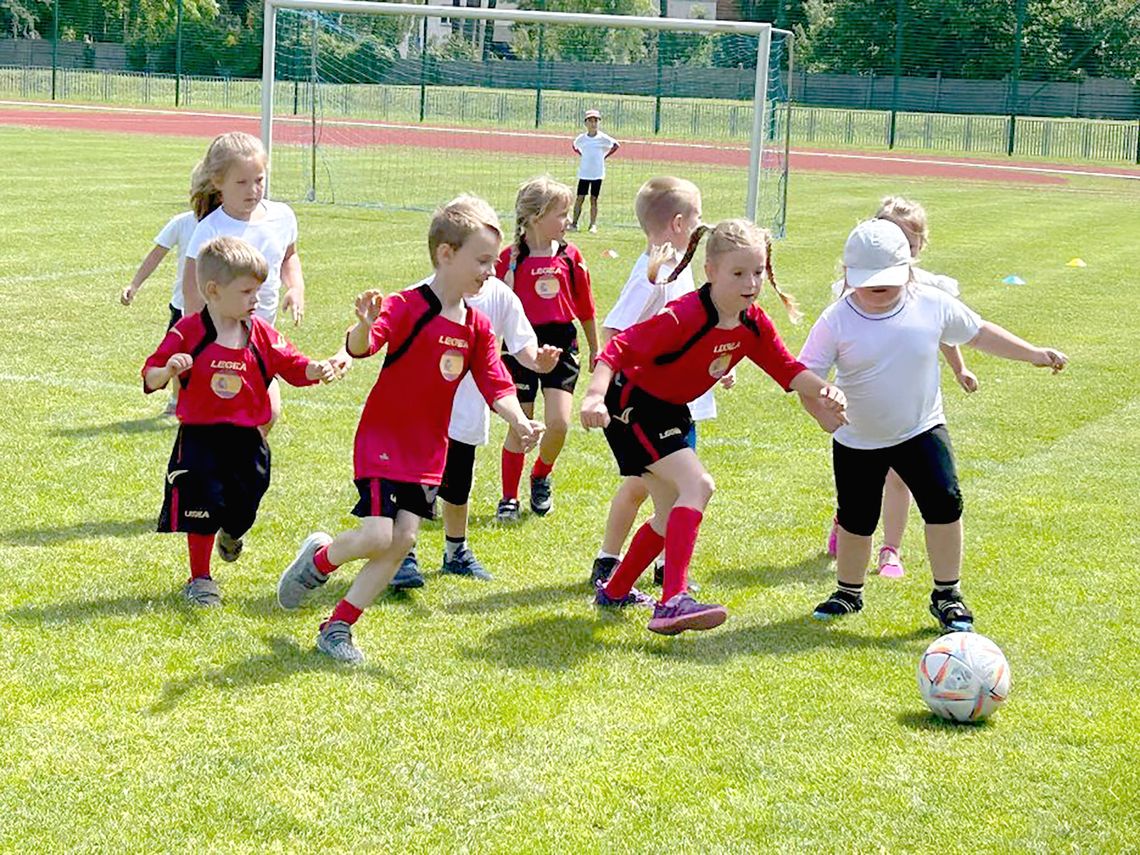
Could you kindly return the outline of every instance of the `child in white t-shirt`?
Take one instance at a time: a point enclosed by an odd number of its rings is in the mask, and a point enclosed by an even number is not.
[[[130,306],[141,287],[171,249],[177,248],[175,276],[169,306],[168,330],[182,318],[184,305],[183,292],[183,281],[187,247],[198,220],[192,211],[186,211],[172,217],[154,239],[154,246],[141,263],[130,283],[120,294],[120,300],[123,306]],[[172,384],[171,397],[163,413],[172,417],[176,412],[178,384]]]
[[[577,176],[578,180],[577,191],[572,220],[568,228],[576,231],[586,194],[590,196],[590,218],[589,231],[596,234],[597,228],[598,202],[601,188],[605,175],[605,160],[619,150],[620,143],[599,129],[601,117],[600,111],[592,109],[586,111],[584,120],[587,130],[576,137],[572,144],[574,151],[581,156]]]
[[[799,360],[822,377],[836,366],[836,383],[846,395],[848,424],[842,426],[812,400],[800,397],[805,408],[833,431],[833,462],[838,506],[837,590],[815,608],[814,617],[825,621],[862,610],[862,591],[888,470],[894,469],[912,492],[925,522],[927,550],[934,581],[930,610],[946,631],[970,631],[974,618],[965,604],[959,586],[962,556],[962,501],[941,399],[938,357],[940,344],[967,344],[994,355],[1061,370],[1068,359],[1057,350],[1035,347],[995,324],[986,322],[964,304],[937,289],[914,285],[910,243],[900,227],[883,218],[862,222],[850,235],[843,251],[847,295],[824,310],[810,332]]]
[[[476,448],[489,442],[490,409],[469,372],[461,380],[455,395],[448,432],[448,447],[444,472],[438,495],[442,505],[445,549],[441,572],[486,581],[493,577],[477,559],[467,543],[469,497],[473,481]],[[539,346],[536,334],[516,293],[500,279],[492,277],[485,281],[477,294],[463,298],[465,303],[488,316],[494,335],[503,341],[506,351],[525,367],[539,374],[549,373],[558,363],[562,349],[549,345]],[[424,581],[414,548],[404,559],[389,585],[397,590],[423,587]],[[434,274],[407,289],[413,290],[434,281]]]
[[[603,344],[619,333],[661,312],[668,303],[695,290],[691,267],[686,267],[673,281],[666,281],[677,266],[701,220],[702,210],[701,194],[696,185],[684,179],[665,176],[650,179],[639,190],[635,200],[635,212],[647,239],[647,250],[638,258],[616,302],[603,322]],[[591,569],[591,586],[607,579],[619,562],[621,552],[641,506],[650,494],[641,476],[624,477],[610,505],[602,545]],[[716,417],[716,403],[711,389],[688,405],[694,424],[686,440],[692,449],[696,446],[696,422]],[[721,379],[722,386],[730,387],[735,381],[734,370]],[[660,566],[655,569],[655,583],[661,584]]]
[[[882,507],[883,525],[883,541],[877,553],[877,572],[885,578],[898,578],[904,575],[900,550],[910,508],[911,494],[895,471],[891,469],[887,476]],[[912,257],[916,260],[929,241],[929,229],[925,209],[920,205],[897,195],[883,198],[875,217],[888,220],[899,226],[907,237]],[[978,388],[977,377],[967,369],[959,347],[942,343],[940,350],[962,388],[969,394]],[[912,270],[912,281],[917,284],[937,288],[956,298],[960,295],[959,283],[952,277],[936,274],[914,266]],[[835,557],[838,522],[833,518],[832,529],[828,539],[827,550],[831,557]],[[836,299],[842,298],[846,289],[842,278],[832,285]]]

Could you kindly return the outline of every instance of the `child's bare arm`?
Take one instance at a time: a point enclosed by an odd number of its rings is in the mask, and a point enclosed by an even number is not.
[[[545,429],[543,423],[529,418],[524,414],[519,403],[517,396],[510,394],[495,401],[493,408],[507,423],[510,428],[522,443],[524,451],[528,451],[537,446]]]
[[[299,325],[303,319],[305,304],[305,288],[300,259],[293,243],[287,250],[281,266],[281,281],[285,289],[284,295],[281,307],[283,312],[290,312],[295,325]]]
[[[144,377],[144,383],[147,391],[155,391],[164,387],[171,379],[188,370],[192,367],[193,361],[188,353],[174,353],[163,367],[151,367],[146,371]]]
[[[592,372],[596,364],[599,351],[597,326],[596,319],[592,318],[581,322],[587,342],[589,351],[589,368]]]
[[[977,377],[966,368],[960,348],[955,345],[941,344],[940,349],[947,363],[953,371],[958,382],[967,393],[975,392],[978,387]]]
[[[540,374],[546,374],[553,370],[557,365],[563,349],[550,345],[544,345],[540,347],[530,343],[520,351],[512,355],[526,368]]]
[[[144,258],[129,285],[120,295],[120,300],[123,305],[130,305],[144,282],[153,272],[161,262],[168,252],[168,248],[156,244]]]
[[[355,310],[357,317],[357,323],[348,330],[345,341],[347,354],[354,357],[358,357],[369,353],[371,327],[379,316],[382,307],[383,295],[379,290],[369,290],[358,295],[355,302]]]
[[[185,262],[182,287],[184,302],[184,314],[188,316],[200,312],[205,306],[204,300],[197,286],[196,267],[196,259],[187,257]]]
[[[972,347],[1002,358],[1028,362],[1039,367],[1050,367],[1054,373],[1061,371],[1067,363],[1067,357],[1061,352],[1055,349],[1035,347],[1002,327],[989,322],[983,322],[980,331],[969,343]]]

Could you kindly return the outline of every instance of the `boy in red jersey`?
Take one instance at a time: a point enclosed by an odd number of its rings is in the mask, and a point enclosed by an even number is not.
[[[595,602],[602,606],[650,605],[651,600],[632,586],[664,546],[665,562],[662,597],[647,628],[668,636],[690,629],[709,629],[722,624],[728,615],[723,606],[698,603],[687,593],[687,573],[703,514],[714,488],[712,479],[685,440],[693,422],[687,404],[709,389],[744,357],[751,359],[783,387],[822,401],[827,413],[842,418],[846,403],[842,393],[805,368],[788,352],[767,315],[754,302],[766,275],[794,319],[797,315],[794,302],[779,289],[771,273],[769,233],[745,220],[720,222],[711,232],[705,266],[709,281],[700,289],[670,303],[663,312],[614,336],[603,351],[580,410],[584,428],[603,427],[622,476],[642,476],[654,501],[654,516],[636,532],[623,559],[605,582],[598,581]],[[695,230],[686,254],[670,276],[674,278],[687,267],[707,226]]]
[[[357,297],[357,323],[347,334],[346,349],[354,358],[373,355],[388,346],[381,374],[366,402],[356,434],[354,457],[355,482],[361,497],[352,512],[363,519],[358,527],[334,538],[319,531],[309,536],[278,582],[278,599],[283,608],[295,608],[340,565],[355,559],[367,559],[347,593],[320,628],[317,649],[336,660],[357,664],[365,659],[352,640],[351,626],[389,583],[401,561],[414,545],[421,519],[433,519],[436,496],[445,466],[448,427],[458,383],[469,371],[484,398],[529,448],[541,438],[541,426],[524,415],[496,346],[496,339],[487,316],[465,305],[464,295],[476,294],[493,271],[502,235],[496,214],[486,201],[463,195],[437,211],[429,228],[428,248],[436,273],[432,281],[418,288],[394,293],[385,298],[373,290]]]
[[[267,277],[267,263],[261,253],[241,239],[222,237],[203,245],[195,274],[206,308],[177,322],[142,368],[144,392],[153,393],[177,377],[181,387],[175,412],[181,424],[168,467],[158,531],[187,532],[191,577],[183,590],[189,602],[202,606],[220,606],[220,594],[210,572],[210,557],[215,541],[222,560],[235,561],[242,549],[242,536],[251,526],[270,479],[270,453],[260,429],[272,419],[268,386],[276,375],[300,387],[333,379],[335,372],[332,362],[312,362],[254,312],[258,289]]]
[[[530,477],[530,503],[533,513],[546,516],[553,508],[551,473],[569,430],[574,389],[579,375],[576,317],[581,323],[588,344],[591,369],[598,350],[595,306],[587,267],[578,248],[564,241],[572,195],[570,188],[544,175],[521,184],[516,199],[516,226],[513,244],[501,252],[495,274],[514,289],[537,336],[539,345],[561,348],[562,354],[558,364],[550,373],[539,375],[509,356],[504,360],[514,380],[518,397],[527,415],[531,418],[540,385],[543,392],[545,432]],[[502,455],[502,497],[495,517],[501,522],[515,522],[520,518],[518,495],[519,483],[525,463],[525,454],[517,436],[507,434]]]

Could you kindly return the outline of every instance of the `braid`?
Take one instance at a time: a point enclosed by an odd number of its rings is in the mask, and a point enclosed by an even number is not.
[[[676,280],[679,275],[687,268],[695,254],[700,241],[710,230],[709,226],[702,224],[694,230],[685,253],[681,260],[666,280],[665,284],[668,284]]]
[[[782,291],[775,279],[772,265],[771,238],[770,234],[766,229],[764,233],[765,249],[765,273],[770,283],[782,302],[792,323],[798,323],[802,318],[802,314],[794,297]]]

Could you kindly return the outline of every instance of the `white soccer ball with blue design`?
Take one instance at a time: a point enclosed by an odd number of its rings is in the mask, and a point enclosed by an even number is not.
[[[1008,696],[1011,688],[1009,665],[1003,653],[994,642],[982,635],[970,631],[945,634],[930,644],[920,659],[917,676],[920,693],[928,706],[936,715],[949,720],[963,722],[979,721],[986,718],[998,709]]]

